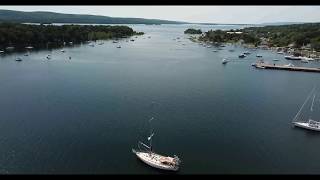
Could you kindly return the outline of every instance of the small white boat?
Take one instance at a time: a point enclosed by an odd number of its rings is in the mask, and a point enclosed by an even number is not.
[[[248,55],[251,54],[251,53],[247,51],[242,54]]]
[[[279,52],[276,53],[278,54],[284,54],[284,52],[283,51],[279,51]]]
[[[256,57],[262,57],[262,55],[257,54]]]
[[[31,46],[28,46],[24,48],[28,49],[33,49],[33,47]]]
[[[27,53],[25,54],[23,55],[25,56],[29,56],[29,54]]]
[[[66,51],[63,49],[60,51],[64,53]]]
[[[117,48],[121,48],[121,46],[117,46]]]
[[[302,56],[301,61],[303,60],[310,61],[314,61],[314,59],[309,57],[303,57]]]
[[[213,46],[208,45],[207,48],[211,48]]]
[[[245,54],[241,54],[240,53],[239,58],[243,58],[247,56]]]
[[[177,157],[179,156],[174,155],[174,157],[171,157],[162,155],[155,153],[152,149],[152,138],[154,134],[155,133],[150,133],[152,134],[148,137],[149,145],[149,146],[139,141],[138,146],[139,150],[133,149],[132,150],[132,151],[137,157],[139,159],[143,162],[152,167],[159,169],[171,171],[177,171],[179,170],[179,166],[181,162],[181,160]],[[140,147],[141,144],[145,149],[146,150],[142,150]],[[151,120],[153,119],[152,117]]]
[[[15,48],[13,46],[9,46],[9,47],[4,48],[7,50],[13,50]]]
[[[23,60],[19,57],[18,57],[14,60],[17,61],[21,61]]]
[[[117,43],[119,42],[114,40],[113,43]]]
[[[4,51],[0,50],[0,53],[4,53]]]
[[[294,67],[294,65],[290,63],[286,65],[284,65],[282,66],[289,67]]]
[[[279,61],[279,59],[273,59],[273,61]]]
[[[285,59],[292,60],[301,60],[302,59],[301,56],[297,57],[298,56],[285,56]]]
[[[223,59],[222,62],[222,64],[227,64],[229,61],[227,59]]]
[[[256,65],[256,68],[261,69],[265,69],[265,67],[263,66]]]

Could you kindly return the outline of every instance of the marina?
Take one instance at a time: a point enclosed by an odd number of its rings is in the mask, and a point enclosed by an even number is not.
[[[291,120],[313,85],[320,82],[318,73],[293,73],[289,71],[262,71],[247,67],[257,61],[256,54],[262,55],[264,59],[280,64],[290,64],[294,67],[306,66],[316,69],[320,62],[316,60],[305,63],[285,59],[283,54],[259,48],[252,50],[239,45],[227,44],[220,50],[215,46],[207,48],[191,41],[182,33],[190,25],[129,25],[136,31],[145,32],[151,39],[138,36],[133,43],[130,38],[118,39],[118,44],[114,44],[111,40],[104,40],[102,45],[91,47],[86,44],[62,47],[65,53],[61,53],[62,48],[37,50],[31,49],[28,57],[22,56],[27,52],[5,53],[0,57],[0,81],[2,82],[0,90],[0,113],[3,117],[0,122],[2,137],[0,144],[0,168],[1,172],[16,173],[27,172],[31,173],[146,174],[159,174],[174,173],[179,174],[292,173],[317,173],[320,157],[314,156],[320,146],[317,133],[298,127],[294,129]],[[148,153],[148,148],[139,155],[132,153],[132,148],[138,152],[137,143],[151,136],[144,119],[151,116],[157,117],[153,124],[156,130],[156,135],[152,137],[153,154]],[[158,159],[154,164],[174,162],[174,153],[182,160],[178,171],[161,171],[147,164],[152,156]],[[313,115],[309,118],[318,121],[319,97],[315,96]],[[238,29],[242,26],[217,26],[223,29]],[[247,51],[252,53],[242,59],[237,56]],[[217,27],[201,25],[203,31]],[[23,62],[16,62],[15,57],[23,57]],[[181,43],[171,40],[180,36]],[[307,117],[296,122],[307,123]],[[223,65],[223,59],[228,60],[227,64]],[[119,44],[122,48],[116,49]]]

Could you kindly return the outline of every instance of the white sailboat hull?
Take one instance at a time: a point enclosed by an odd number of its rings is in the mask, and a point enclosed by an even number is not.
[[[162,164],[159,160],[159,158],[163,157],[165,157],[154,153],[142,152],[134,152],[138,158],[139,159],[150,166],[156,168],[164,170],[174,171],[178,171],[179,169],[179,167],[177,166],[173,166]]]
[[[312,130],[316,131],[320,131],[320,128],[318,128],[310,126],[309,125],[308,123],[300,122],[293,122],[294,125],[298,127]]]

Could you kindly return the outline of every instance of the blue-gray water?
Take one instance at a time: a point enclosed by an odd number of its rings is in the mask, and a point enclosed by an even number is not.
[[[0,57],[0,173],[59,174],[63,173],[80,174],[154,174],[164,173],[155,170],[140,162],[131,151],[137,144],[137,140],[146,140],[148,129],[148,118],[155,117],[153,124],[155,131],[153,143],[155,151],[167,155],[177,155],[184,161],[178,174],[253,173],[319,173],[319,162],[320,134],[292,127],[291,121],[314,85],[320,82],[319,74],[315,73],[267,70],[258,70],[251,67],[251,63],[255,62],[257,53],[262,54],[265,60],[281,59],[280,64],[289,64],[281,55],[265,50],[258,50],[244,59],[238,59],[238,55],[247,49],[229,46],[218,52],[213,52],[213,48],[206,48],[190,41],[183,32],[188,26],[168,25],[155,26],[133,25],[134,30],[147,32],[144,36],[140,36],[133,42],[120,41],[122,48],[118,49],[112,41],[105,41],[105,44],[92,47],[85,45],[66,49],[66,53],[61,53],[59,49],[52,51],[52,60],[45,60],[48,50],[33,52],[27,58],[21,54],[14,54]],[[224,66],[220,63],[224,57],[233,60]],[[320,62],[311,62],[309,66],[320,67]],[[13,59],[19,56],[23,58],[23,62],[17,62]],[[212,28],[238,28],[230,26],[222,27],[216,26]],[[181,37],[181,42],[173,41],[177,36]],[[320,111],[318,102],[314,111]],[[213,27],[201,26],[206,30]],[[312,119],[319,120],[320,116],[316,116]],[[291,62],[298,66],[300,62]],[[228,49],[236,49],[229,53]]]

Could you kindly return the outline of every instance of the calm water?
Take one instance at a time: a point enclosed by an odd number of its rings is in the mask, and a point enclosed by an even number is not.
[[[257,53],[261,54],[265,60],[280,59],[279,64],[289,64],[282,56],[266,50],[253,51],[251,55],[244,59],[238,59],[238,55],[247,49],[229,46],[218,52],[213,52],[213,48],[206,48],[191,42],[183,32],[188,26],[166,25],[157,26],[131,25],[135,30],[147,32],[144,36],[138,37],[135,42],[120,40],[122,48],[118,49],[112,41],[107,41],[103,44],[92,47],[85,45],[67,49],[63,54],[60,50],[31,52],[30,56],[25,57],[21,54],[14,54],[0,57],[0,173],[30,173],[49,174],[58,173],[87,174],[158,174],[163,172],[152,169],[139,161],[131,152],[131,148],[136,147],[138,140],[146,140],[148,129],[148,119],[154,116],[153,126],[155,130],[154,147],[157,152],[169,155],[177,154],[184,161],[178,174],[253,173],[319,173],[319,162],[320,134],[292,127],[291,121],[314,85],[320,83],[319,74],[315,73],[258,70],[251,67],[251,63],[255,62]],[[232,26],[200,26],[205,30],[213,28],[239,28]],[[222,57],[233,60],[225,66],[221,64]],[[320,112],[319,98],[317,98],[314,110]],[[308,66],[320,66],[320,62],[312,62]],[[23,58],[22,62],[13,61],[18,56]],[[45,56],[52,53],[52,59],[48,61]],[[181,42],[173,41],[179,35]],[[320,116],[314,116],[313,119],[319,120]],[[236,52],[228,52],[232,48]],[[298,66],[300,62],[292,62]]]

